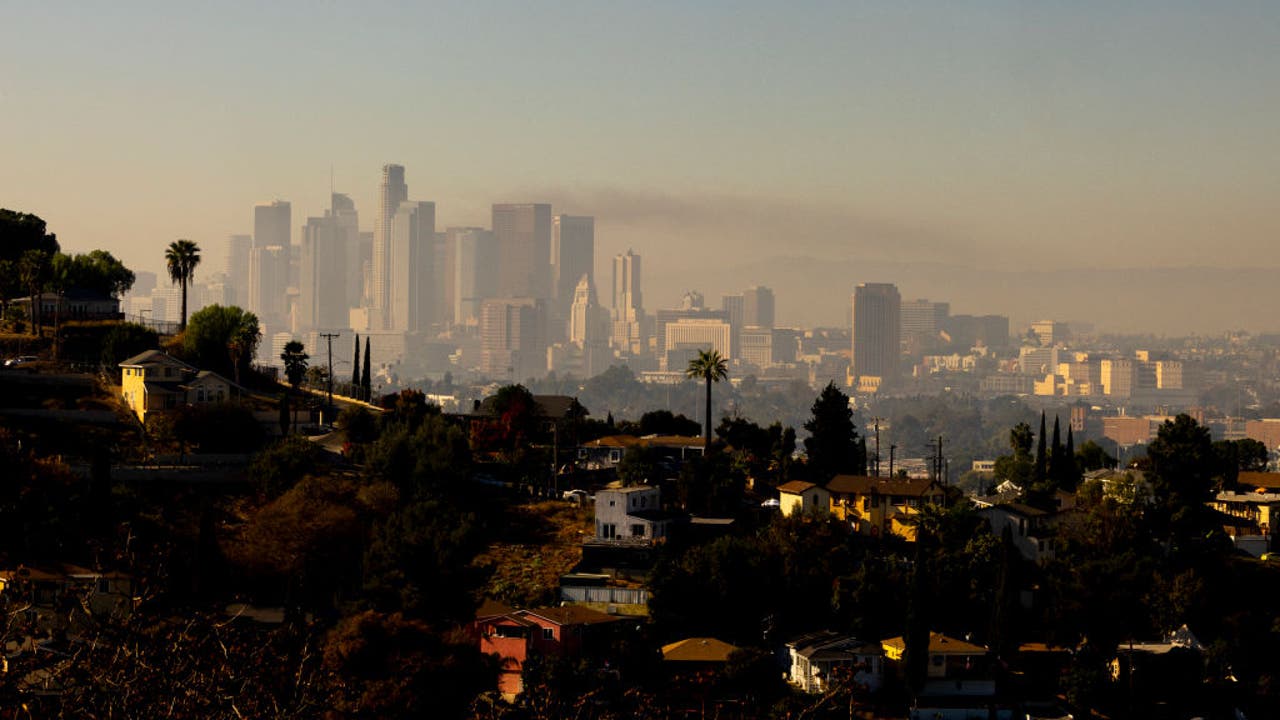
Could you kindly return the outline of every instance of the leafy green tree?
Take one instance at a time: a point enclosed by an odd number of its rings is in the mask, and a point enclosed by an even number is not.
[[[307,371],[309,357],[302,342],[295,340],[291,340],[285,344],[280,358],[284,364],[285,375],[294,392],[297,392]]]
[[[648,484],[655,484],[662,480],[659,452],[653,448],[637,446],[627,448],[617,468],[618,475],[624,486],[634,486]]]
[[[1215,459],[1209,430],[1184,413],[1172,420],[1164,422],[1157,431],[1157,437],[1148,446],[1147,455],[1151,463],[1150,476],[1155,504],[1152,515],[1157,532],[1169,532],[1176,538],[1186,540],[1203,537],[1204,532],[1212,527],[1206,504],[1212,498],[1215,487]]]
[[[85,254],[66,255],[60,253],[54,256],[52,271],[60,286],[67,289],[76,288],[93,291],[112,297],[118,298],[128,292],[135,280],[135,274],[109,252],[101,249]]]
[[[803,427],[811,434],[804,441],[811,476],[815,481],[823,483],[838,474],[866,474],[865,449],[860,442],[848,396],[835,386],[834,382],[829,382],[814,402],[811,409],[811,417]]]
[[[1033,439],[1031,428],[1025,423],[1020,422],[1009,430],[1009,444],[1012,454],[998,457],[994,467],[994,476],[997,483],[1011,482],[1021,488],[1030,488],[1034,472],[1031,450]]]
[[[287,435],[256,454],[250,464],[247,475],[269,499],[277,497],[291,488],[304,477],[318,473],[322,466],[323,453],[314,443],[297,435]]]
[[[432,622],[464,622],[472,616],[474,606],[470,591],[479,581],[470,563],[481,548],[481,533],[476,516],[449,503],[428,499],[411,502],[375,526],[365,558],[366,576],[365,588],[375,607],[386,610],[402,610]]]
[[[60,249],[55,235],[47,232],[46,221],[35,215],[0,208],[0,296],[1,310],[7,314],[9,300],[29,291],[29,287],[23,280],[20,267],[23,256],[29,251],[36,251],[51,259]]]
[[[26,250],[19,259],[17,265],[17,273],[21,283],[31,299],[31,319],[33,334],[38,336],[42,333],[43,317],[42,304],[38,299],[45,289],[51,278],[51,255],[42,250]]]
[[[1109,454],[1103,447],[1093,440],[1086,440],[1076,453],[1078,467],[1085,472],[1107,468],[1114,468],[1117,463],[1117,459]]]
[[[188,286],[194,274],[195,269],[201,261],[200,249],[195,242],[185,239],[180,239],[171,243],[166,250],[165,257],[167,270],[172,283],[180,285],[182,298],[180,330],[185,330],[187,326]]]
[[[174,415],[171,429],[175,439],[190,449],[206,453],[249,453],[261,448],[265,438],[261,427],[249,407],[228,403],[218,403],[181,407]]]
[[[254,314],[235,306],[210,305],[191,315],[190,323],[182,337],[183,352],[188,361],[204,369],[212,369],[226,375],[232,375],[239,385],[242,369],[247,369],[254,357],[261,337],[258,319]]]
[[[144,351],[158,347],[159,337],[155,331],[142,325],[131,323],[118,323],[105,333],[101,346],[101,363],[107,367],[114,368],[122,361]]]
[[[639,420],[638,431],[640,435],[663,435],[696,436],[701,429],[697,422],[688,418],[682,414],[677,415],[666,409],[661,409],[644,413]]]
[[[699,350],[697,356],[691,359],[685,373],[687,378],[704,380],[705,387],[704,453],[710,449],[712,430],[712,385],[726,379],[728,375],[728,368],[727,361],[716,349]]]

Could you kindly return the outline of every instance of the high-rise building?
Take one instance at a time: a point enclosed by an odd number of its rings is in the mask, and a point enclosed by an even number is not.
[[[900,320],[901,302],[899,293],[895,285],[887,283],[864,283],[857,286],[853,295],[852,306],[852,359],[851,374],[861,382],[861,378],[879,378],[880,387],[890,386],[895,382],[899,373],[900,359]]]
[[[531,377],[542,377],[546,372],[546,346],[543,328],[545,313],[545,302],[532,298],[490,298],[482,302],[480,323],[481,355],[480,372],[491,379],[513,382],[522,381]]]
[[[286,326],[286,298],[289,264],[288,248],[279,246],[253,247],[250,258],[250,266],[249,309],[256,314],[263,324],[274,330]]]
[[[551,206],[547,204],[493,204],[492,209],[492,229],[498,244],[498,263],[497,294],[506,297],[529,297],[546,300],[551,298],[551,246],[552,224]]]
[[[721,308],[726,314],[730,324],[736,328],[741,328],[744,324],[744,310],[745,300],[744,295],[739,293],[722,295]]]
[[[344,262],[346,275],[343,279],[345,294],[344,300],[348,308],[359,307],[362,303],[362,266],[358,212],[352,199],[348,195],[332,192],[330,214],[342,230],[343,237],[342,244],[345,256]]]
[[[682,317],[665,325],[663,363],[668,371],[684,370],[689,361],[700,350],[713,349],[726,358],[733,357],[732,331],[728,322],[722,318],[704,317]]]
[[[612,333],[611,343],[615,348],[634,355],[644,352],[645,339],[642,328],[644,314],[641,289],[641,256],[635,254],[629,249],[626,253],[615,256],[613,266],[612,301],[611,305]]]
[[[594,288],[594,218],[589,216],[556,215],[553,219],[551,243],[552,273],[555,290],[555,307],[561,318],[566,318],[571,304],[575,301],[576,289],[582,276],[586,274]]]
[[[431,302],[432,308],[431,324],[443,330],[453,323],[455,312],[454,308],[455,292],[454,286],[456,271],[455,265],[456,237],[447,231],[435,233],[432,254],[433,265],[431,282],[432,294]]]
[[[390,246],[393,220],[402,203],[408,199],[408,190],[405,180],[405,169],[402,165],[389,164],[383,166],[379,195],[379,209],[376,217],[372,249],[369,299],[371,308],[379,312],[373,315],[381,317],[390,302],[390,275],[392,271]],[[383,318],[372,322],[380,329],[387,326]]]
[[[254,207],[254,226],[253,247],[258,248],[276,246],[287,248],[291,242],[291,204],[287,201],[276,200],[270,203],[259,204]]]
[[[903,351],[911,355],[918,355],[937,348],[940,342],[941,333],[947,322],[949,316],[950,304],[943,302],[932,302],[927,299],[919,299],[901,302],[901,340],[903,344]]]
[[[301,333],[319,329],[340,329],[348,326],[350,305],[347,293],[348,265],[350,242],[350,229],[332,212],[322,217],[310,217],[304,226],[295,332]]]
[[[1115,397],[1131,397],[1138,384],[1138,370],[1135,361],[1125,358],[1120,359],[1103,359],[1100,363],[1100,371],[1102,390],[1103,394]]]
[[[773,292],[770,288],[762,286],[753,286],[743,292],[743,327],[773,328],[775,321],[775,305]]]
[[[434,289],[432,284],[433,270],[432,252],[435,244],[435,204],[431,202],[403,201],[393,217],[387,254],[390,271],[387,284],[388,302],[383,311],[384,329],[393,331],[424,332],[430,329],[433,313],[432,301]]]
[[[493,268],[497,265],[497,244],[492,232],[483,228],[467,227],[451,227],[445,232],[453,238],[454,263],[453,302],[454,313],[453,322],[459,326],[479,323],[482,303],[487,298],[493,297],[495,288]]]
[[[581,347],[590,346],[607,346],[609,331],[609,314],[598,303],[596,290],[589,275],[583,273],[575,289],[569,320],[569,341]]]
[[[225,272],[231,286],[232,302],[237,306],[244,308],[248,307],[248,301],[250,281],[250,254],[253,247],[253,236],[244,234],[229,235],[225,268]]]

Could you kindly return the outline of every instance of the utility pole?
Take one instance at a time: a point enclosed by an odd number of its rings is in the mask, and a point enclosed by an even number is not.
[[[882,418],[876,417],[873,418],[875,439],[875,452],[873,462],[873,477],[880,477],[880,431],[879,424]]]
[[[332,342],[334,338],[339,337],[339,333],[320,333],[319,337],[326,339],[328,347],[327,387],[328,400],[326,410],[331,413],[333,408],[333,375],[332,352]]]
[[[895,456],[896,444],[891,444],[890,447],[889,475],[890,479],[894,477],[894,468]]]

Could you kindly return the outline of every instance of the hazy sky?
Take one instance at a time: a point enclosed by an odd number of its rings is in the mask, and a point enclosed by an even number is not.
[[[905,295],[950,299],[956,312],[1039,312],[1053,300],[975,291],[970,280],[913,279],[915,261],[1010,271],[1059,268],[1280,267],[1272,252],[1280,231],[1280,2],[1117,2],[1071,1],[819,3],[735,2],[363,2],[46,2],[9,2],[0,31],[0,205],[42,215],[68,251],[109,248],[134,268],[160,270],[163,246],[181,236],[204,245],[208,270],[221,269],[226,235],[252,231],[252,204],[279,197],[293,202],[295,228],[326,207],[332,166],[336,190],[352,194],[370,230],[380,165],[404,163],[412,199],[436,200],[439,224],[488,225],[491,202],[551,201],[559,212],[597,215],[598,261],[631,246],[646,257],[646,306],[674,305],[682,287],[697,287],[710,298],[759,282],[776,287],[781,322],[842,322],[851,286],[860,281],[898,281]],[[794,269],[805,265],[849,267],[847,281],[816,288]],[[1131,322],[1173,329],[1177,321],[1155,311]],[[1227,305],[1205,322],[1234,326],[1235,309]],[[904,268],[900,277],[861,276],[887,263]],[[795,279],[771,277],[770,268],[785,264]],[[714,287],[704,269],[717,264]]]

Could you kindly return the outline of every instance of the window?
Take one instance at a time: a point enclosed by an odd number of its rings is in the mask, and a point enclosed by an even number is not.
[[[918,498],[908,498],[907,503],[908,507],[915,508],[919,507],[920,502]]]
[[[553,629],[549,628],[543,628],[543,640],[554,640],[554,634]]]
[[[645,508],[647,504],[647,497],[641,496],[640,499],[640,506],[641,508]]]
[[[645,528],[643,524],[633,524],[631,527],[631,533],[632,537],[644,537],[645,533]]]
[[[943,666],[944,662],[944,657],[941,655],[935,655],[931,657],[931,662],[934,667],[939,667]]]
[[[621,451],[616,449],[610,451],[609,456],[609,461],[615,463],[620,462],[621,458]]]
[[[610,499],[608,505],[609,503],[609,507],[614,507],[615,505],[615,500],[611,499]]]

